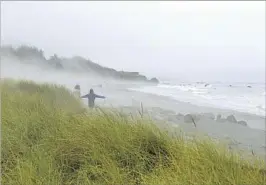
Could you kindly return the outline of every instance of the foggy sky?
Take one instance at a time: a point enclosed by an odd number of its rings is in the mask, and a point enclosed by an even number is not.
[[[184,2],[178,1],[160,2],[156,1],[152,2],[121,2],[95,2],[6,2],[1,2],[1,44],[27,44],[36,46],[44,50],[47,57],[56,53],[60,56],[70,56],[78,55],[88,58],[97,63],[120,70],[140,71],[148,75],[171,78],[196,80],[229,81],[265,81],[265,2],[218,2]]]

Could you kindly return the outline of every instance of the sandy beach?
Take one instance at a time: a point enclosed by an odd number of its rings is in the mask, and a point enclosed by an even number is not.
[[[99,94],[107,96],[106,100],[97,99],[96,104],[101,107],[113,107],[125,113],[137,114],[141,109],[141,103],[143,106],[143,111],[146,116],[148,116],[157,122],[160,126],[169,128],[173,131],[180,129],[187,135],[204,135],[211,136],[211,138],[217,139],[224,144],[228,144],[229,148],[239,149],[239,151],[243,151],[248,155],[257,155],[262,157],[266,157],[265,130],[265,117],[229,110],[220,109],[209,107],[198,106],[188,103],[174,100],[168,97],[160,96],[122,89],[114,88],[101,88],[95,87],[95,92]],[[247,126],[225,120],[223,121],[216,120],[216,116],[220,114],[224,118],[230,115],[233,115],[237,121],[246,121]],[[188,114],[198,117],[193,120],[189,120],[184,116]],[[82,93],[86,93],[86,91],[82,91]],[[86,105],[86,100],[83,100]],[[195,121],[196,127],[193,122]]]

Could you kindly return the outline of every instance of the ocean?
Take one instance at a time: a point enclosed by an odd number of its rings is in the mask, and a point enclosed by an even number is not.
[[[265,83],[204,83],[200,82],[192,83],[183,83],[163,82],[156,86],[145,86],[130,88],[130,90],[170,97],[176,100],[189,103],[200,106],[205,106],[217,108],[233,110],[241,112],[249,113],[265,117],[265,96],[266,98],[265,89]]]

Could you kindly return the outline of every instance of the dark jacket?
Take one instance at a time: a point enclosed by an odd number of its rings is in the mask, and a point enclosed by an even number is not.
[[[83,98],[88,98],[88,103],[89,107],[94,107],[95,103],[94,104],[95,98],[103,98],[104,100],[105,96],[101,96],[93,93],[88,93],[90,94],[87,94],[83,96],[80,97]]]

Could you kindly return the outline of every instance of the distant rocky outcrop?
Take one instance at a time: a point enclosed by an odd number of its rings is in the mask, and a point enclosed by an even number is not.
[[[245,126],[247,126],[247,122],[245,121],[237,121],[237,120],[234,115],[228,115],[226,119],[221,117],[220,113],[218,116],[217,114],[216,120],[214,114],[210,113],[203,113],[201,114],[187,114],[184,116],[181,114],[176,115],[175,118],[178,120],[182,120],[186,123],[192,123],[197,122],[201,120],[206,120],[206,119],[215,121],[222,123],[228,122],[230,123],[239,124]],[[169,119],[173,119],[173,115],[172,117]]]
[[[13,48],[12,46],[1,46],[0,53],[1,56],[13,57],[17,58],[21,61],[31,61],[41,65],[45,65],[57,70],[68,70],[78,72],[93,74],[99,75],[105,77],[110,77],[115,79],[133,81],[145,82],[154,84],[158,84],[159,80],[156,78],[149,79],[145,76],[136,72],[118,71],[114,69],[102,66],[89,60],[79,56],[77,56],[70,58],[65,58],[59,57],[55,54],[48,59],[46,59],[44,55],[44,51],[39,49],[36,47],[26,46],[24,45],[17,48]]]
[[[156,78],[152,78],[150,81],[150,82],[155,83],[159,83],[159,80]]]
[[[215,120],[215,118],[214,114],[210,113],[204,113],[200,114],[188,114],[184,116],[184,121],[185,123],[189,123],[198,122],[198,121],[207,119],[210,120]],[[179,114],[178,117],[182,116],[182,114]]]
[[[220,115],[217,115],[216,121],[219,122],[228,122],[238,124],[245,126],[247,126],[247,122],[245,121],[237,121],[237,120],[234,115],[231,115],[227,116],[227,118],[226,119],[222,118],[223,117],[219,114]]]
[[[244,126],[247,126],[247,122],[245,121],[238,121],[237,123]]]
[[[232,115],[229,115],[226,119],[228,122],[237,123],[237,122],[236,118]]]

